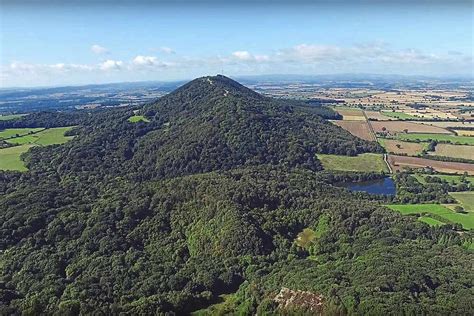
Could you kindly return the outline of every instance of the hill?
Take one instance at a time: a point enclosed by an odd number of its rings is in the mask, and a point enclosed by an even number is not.
[[[468,314],[473,308],[471,253],[461,247],[466,239],[447,227],[434,229],[385,209],[363,194],[352,194],[328,183],[336,176],[322,171],[316,153],[353,155],[382,150],[377,144],[357,139],[342,129],[323,120],[332,113],[324,108],[309,108],[292,101],[268,99],[223,76],[197,78],[157,101],[139,108],[103,111],[90,115],[63,119],[80,126],[73,129],[74,139],[63,145],[31,149],[25,158],[29,173],[0,172],[0,246],[1,252],[0,313],[51,314],[151,314],[168,313],[187,314],[214,304],[222,293],[232,295],[229,311],[242,314],[275,313],[280,310],[274,298],[284,288],[312,293],[305,296],[323,298],[326,313],[389,313]],[[314,232],[314,237],[304,249],[295,242],[304,229]],[[14,121],[17,127],[35,124],[35,118],[27,116]],[[132,115],[143,115],[148,121],[129,122]]]

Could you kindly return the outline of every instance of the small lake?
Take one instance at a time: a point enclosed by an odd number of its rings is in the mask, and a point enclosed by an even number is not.
[[[395,195],[396,193],[396,186],[394,181],[390,177],[386,177],[386,178],[374,180],[359,182],[351,182],[341,183],[337,184],[337,186],[346,188],[351,191],[359,191],[366,192],[370,194],[374,194]]]

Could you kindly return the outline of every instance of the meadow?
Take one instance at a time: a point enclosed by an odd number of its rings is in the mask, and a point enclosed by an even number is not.
[[[16,119],[26,115],[27,114],[13,114],[11,115],[0,115],[0,121],[3,121]]]
[[[39,132],[40,131],[44,130],[44,128],[14,128],[10,129],[0,130],[0,139],[4,139],[5,140],[10,138],[22,136]]]
[[[404,215],[422,215],[423,217],[422,221],[427,223],[426,217],[432,218],[439,222],[441,221],[446,224],[451,223],[457,223],[462,225],[466,229],[474,229],[474,212],[462,213],[457,213],[445,206],[438,204],[412,204],[400,205],[392,204],[390,205],[386,205],[387,207]],[[433,224],[436,223],[433,221],[429,221]]]
[[[414,133],[412,134],[400,133],[396,135],[396,139],[407,141],[425,141],[425,142],[433,140],[452,143],[453,144],[474,145],[474,137],[464,136],[447,135],[443,134],[425,133]]]
[[[27,170],[23,162],[20,157],[22,153],[27,151],[34,146],[43,146],[55,144],[61,144],[66,142],[73,138],[72,136],[64,136],[64,133],[73,127],[60,127],[58,128],[54,128],[46,129],[42,128],[34,129],[8,129],[0,132],[1,138],[6,137],[5,141],[17,145],[9,148],[0,149],[0,170],[10,170],[25,171]],[[17,135],[24,135],[22,136],[15,136]]]
[[[334,155],[318,154],[317,157],[321,162],[325,170],[351,171],[370,172],[388,172],[388,168],[386,164],[383,159],[383,154],[364,153],[357,156],[348,156]]]
[[[27,169],[24,164],[20,157],[22,153],[26,152],[35,145],[25,144],[25,145],[17,146],[1,149],[0,150],[0,170],[7,170],[26,171]]]
[[[454,192],[448,193],[459,202],[466,211],[474,212],[474,192],[470,191],[468,192]]]
[[[389,117],[398,119],[403,120],[416,120],[421,118],[409,114],[402,112],[394,112],[384,111],[383,110],[382,115]]]
[[[133,115],[135,116],[131,116],[128,120],[130,122],[134,123],[142,121],[145,122],[150,122],[145,116],[141,115]]]
[[[415,178],[422,184],[426,184],[425,177],[429,176],[439,178],[448,182],[449,183],[459,184],[461,181],[462,176],[458,175],[452,175],[432,174],[414,174]],[[474,184],[474,176],[468,176],[467,175],[466,180],[471,183]]]

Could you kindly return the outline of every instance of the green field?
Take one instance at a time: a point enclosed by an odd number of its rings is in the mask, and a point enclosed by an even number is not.
[[[44,130],[44,128],[12,128],[14,129],[9,129],[1,130],[0,133],[0,139],[8,139],[14,137],[26,135],[39,132],[40,131]]]
[[[45,145],[58,144],[62,144],[73,138],[70,136],[64,136],[64,133],[73,127],[60,127],[58,128],[53,128],[40,130],[40,131],[35,133],[26,135],[24,136],[11,138],[6,140],[8,142],[14,144],[33,144],[45,146]],[[8,129],[4,131],[9,131]]]
[[[58,127],[60,128],[41,129],[43,128],[33,129],[9,129],[2,131],[3,135],[7,135],[14,138],[7,138],[6,141],[12,144],[19,145],[10,148],[0,149],[0,170],[12,170],[25,171],[26,169],[20,158],[20,155],[29,149],[34,146],[43,146],[55,144],[62,144],[73,138],[72,136],[64,136],[65,132],[73,128],[74,127]],[[12,137],[17,134],[22,135],[18,137]],[[33,134],[28,134],[28,133],[33,130]]]
[[[427,141],[434,140],[452,143],[453,144],[457,144],[474,145],[474,137],[466,136],[458,136],[446,134],[421,133],[420,133],[400,133],[395,137],[400,140],[411,141]]]
[[[418,220],[427,224],[431,226],[441,226],[446,224],[440,221],[435,219],[428,216],[420,216],[418,219]]]
[[[27,114],[13,114],[11,115],[0,115],[0,121],[3,121],[16,119],[26,115]]]
[[[442,179],[450,183],[458,184],[461,183],[461,176],[459,175],[444,175],[436,174],[432,175],[424,174],[414,174],[415,178],[422,184],[426,184],[425,177],[430,176],[430,177],[434,177]],[[466,176],[466,180],[472,184],[474,184],[474,176]]]
[[[391,204],[393,205],[386,205],[391,209],[397,211],[404,215],[418,214],[428,218],[430,214],[434,215],[437,218],[432,218],[439,222],[442,220],[446,223],[457,223],[462,225],[466,229],[474,229],[474,212],[470,212],[465,214],[461,213],[457,213],[450,209],[442,205],[436,204],[415,204],[397,205]],[[427,220],[424,218],[419,218],[420,221],[427,223]],[[435,223],[433,220],[431,223]]]
[[[412,115],[401,112],[396,112],[382,111],[381,113],[382,115],[390,117],[395,118],[402,120],[418,120],[421,118]]]
[[[466,211],[473,212],[474,215],[474,192],[470,191],[471,192],[454,192],[448,193],[459,202]]]
[[[27,170],[20,158],[21,154],[29,150],[29,149],[35,145],[28,144],[23,145],[11,147],[10,148],[0,149],[0,170],[10,170],[25,171]]]
[[[383,154],[364,153],[357,156],[328,155],[322,154],[318,154],[317,157],[321,162],[325,170],[351,171],[370,172],[388,172],[387,166],[383,159]]]
[[[149,122],[151,121],[144,116],[142,115],[133,115],[135,116],[131,116],[128,120],[130,122],[135,123],[141,121],[145,122]]]

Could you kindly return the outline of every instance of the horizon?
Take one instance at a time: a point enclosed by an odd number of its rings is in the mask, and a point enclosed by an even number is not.
[[[279,75],[314,76],[353,74],[367,74],[429,77],[434,78],[473,77],[472,2],[463,1],[447,4],[437,1],[394,2],[362,1],[353,4],[347,1],[309,3],[302,0],[293,5],[283,0],[271,5],[267,2],[235,1],[227,5],[211,1],[181,1],[176,4],[168,2],[120,1],[115,5],[104,0],[99,2],[58,1],[4,1],[1,6],[1,21],[0,88],[27,88],[73,86],[150,81],[168,82],[189,80],[211,73],[221,73],[230,77],[265,76]]]

